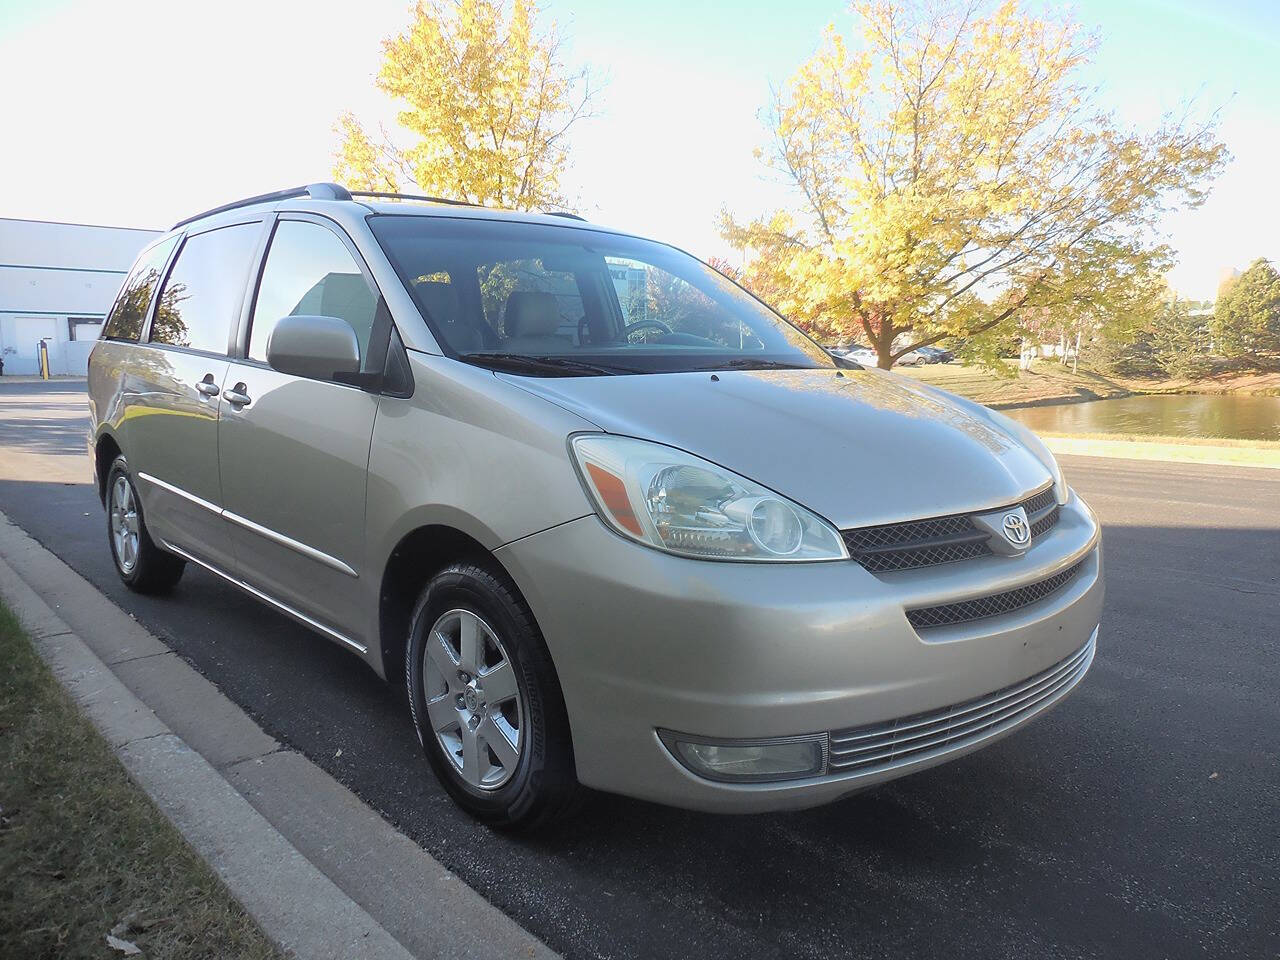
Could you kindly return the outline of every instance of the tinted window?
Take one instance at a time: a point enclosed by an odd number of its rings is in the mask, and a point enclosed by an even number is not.
[[[164,266],[177,238],[173,237],[157,244],[141,256],[126,280],[102,331],[103,338],[135,341],[140,337],[142,326]]]
[[[184,244],[160,294],[150,336],[150,341],[221,354],[226,352],[230,331],[238,316],[249,266],[261,226],[255,223],[226,227],[189,237]]]
[[[254,310],[249,347],[250,358],[265,362],[267,345],[271,332],[282,317],[297,315],[315,315],[339,318],[350,324],[357,334],[362,358],[366,355],[377,306],[376,298],[342,240],[329,229],[314,223],[288,220],[278,223],[269,251]]]

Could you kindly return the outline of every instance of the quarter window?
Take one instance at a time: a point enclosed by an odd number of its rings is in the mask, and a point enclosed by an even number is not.
[[[345,245],[336,234],[321,225],[309,222],[284,220],[276,228],[261,279],[250,332],[249,358],[265,362],[267,343],[277,323],[286,316],[317,315],[345,320],[356,332],[362,359],[367,358],[369,341],[377,308],[377,299]]]
[[[104,326],[102,336],[106,339],[135,341],[139,339],[144,321],[164,266],[177,238],[173,237],[159,243],[143,253],[127,278]]]
[[[159,295],[150,335],[151,342],[183,347],[210,353],[225,354],[231,329],[238,316],[249,266],[259,234],[260,224],[253,223],[225,227],[188,237]]]

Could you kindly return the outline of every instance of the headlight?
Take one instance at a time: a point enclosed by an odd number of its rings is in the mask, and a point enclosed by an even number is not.
[[[679,450],[656,443],[599,433],[574,436],[571,447],[585,486],[602,519],[622,535],[659,549],[688,557],[746,561],[813,561],[847,559],[848,553],[838,532],[821,517],[765,488],[716,465]]]
[[[1052,475],[1054,492],[1058,505],[1065,505],[1069,498],[1069,490],[1062,471],[1053,454],[1036,434],[1023,424],[995,411],[991,411],[993,418],[1009,433],[1022,443],[1039,459]]]

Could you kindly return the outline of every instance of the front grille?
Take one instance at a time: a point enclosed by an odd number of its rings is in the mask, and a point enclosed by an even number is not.
[[[1083,559],[1071,567],[1043,580],[1018,588],[989,596],[958,602],[908,610],[906,615],[912,626],[918,629],[963,623],[1008,613],[1020,609],[1043,599],[1068,584],[1080,571],[1084,564]]]
[[[865,555],[856,558],[871,572],[881,572],[942,564],[989,555],[991,551],[986,543],[986,534],[981,534],[981,540],[920,547],[889,553]]]
[[[1049,530],[1058,522],[1060,510],[1056,503],[1052,507],[1045,515],[1031,523],[1031,535],[1033,540]]]
[[[843,533],[850,550],[862,551],[882,547],[909,545],[916,542],[952,538],[970,533],[976,529],[966,514],[925,520],[849,530]]]
[[[936,565],[990,555],[988,535],[973,522],[969,514],[959,514],[913,521],[840,531],[852,558],[871,572],[884,572]],[[1058,523],[1060,513],[1052,487],[1047,487],[1017,504],[1023,507],[1030,521],[1033,541]]]
[[[855,771],[861,774],[871,774],[916,760],[958,750],[1025,721],[1076,685],[1088,670],[1095,652],[1096,640],[1092,637],[1080,650],[1046,670],[1026,680],[977,699],[883,723],[830,732],[829,770],[833,773]]]
[[[1037,515],[1055,506],[1056,500],[1053,488],[1049,486],[1021,503],[1029,518]]]

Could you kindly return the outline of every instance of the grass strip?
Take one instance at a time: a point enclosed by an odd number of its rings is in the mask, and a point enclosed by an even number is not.
[[[71,960],[82,958],[275,958],[281,955],[174,827],[127,774],[112,751],[54,677],[9,609],[0,603],[0,957]]]
[[[1120,438],[1101,436],[1054,435],[1040,434],[1047,446],[1057,455],[1093,456],[1189,463],[1199,463],[1208,465],[1280,468],[1280,447],[1274,444],[1265,446],[1255,443],[1240,445],[1187,443],[1182,441],[1153,441],[1147,438]]]
[[[1198,437],[1178,437],[1162,435],[1095,432],[1036,432],[1043,438],[1110,441],[1149,444],[1167,446],[1179,446],[1229,448],[1258,451],[1268,451],[1280,456],[1280,441],[1270,440],[1249,440],[1230,438]]]
[[[1029,371],[1020,370],[1016,360],[1005,361],[1008,376],[999,376],[995,371],[953,363],[894,368],[899,372],[985,404],[998,407],[1050,405],[1110,398],[1136,394],[1227,394],[1280,395],[1280,372],[1240,372],[1189,380],[1173,378],[1130,378],[1103,374],[1083,368],[1077,372],[1054,360],[1036,360]]]

